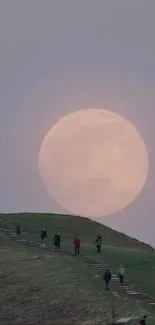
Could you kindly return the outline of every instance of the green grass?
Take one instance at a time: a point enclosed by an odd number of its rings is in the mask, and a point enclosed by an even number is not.
[[[152,251],[152,247],[143,243],[142,243],[135,239],[129,237],[124,234],[118,232],[100,224],[96,222],[90,220],[86,218],[83,218],[65,215],[47,214],[42,214],[27,213],[23,214],[12,214],[0,215],[0,218],[7,224],[11,226],[15,227],[18,222],[22,225],[25,230],[30,232],[37,240],[38,234],[41,228],[45,226],[47,229],[50,236],[56,232],[54,231],[59,231],[61,234],[64,241],[64,245],[70,243],[74,235],[76,234],[80,235],[83,243],[84,244],[92,245],[93,241],[96,239],[96,235],[100,232],[104,234],[104,240],[111,245],[132,249],[137,249],[149,251]]]
[[[40,229],[45,226],[48,232],[48,245],[53,247],[53,237],[55,232],[58,231],[61,233],[62,243],[62,248],[69,250],[73,249],[72,242],[75,234],[80,235],[82,245],[81,252],[97,260],[101,261],[105,264],[108,264],[116,273],[120,264],[124,264],[126,271],[126,276],[132,283],[137,284],[137,288],[151,295],[154,295],[155,289],[155,281],[153,280],[155,275],[155,252],[151,247],[102,225],[84,218],[69,216],[65,216],[49,214],[12,214],[2,216],[2,222],[5,222],[9,226],[15,228],[16,224],[20,223],[24,230],[24,231],[28,232],[27,237],[36,241],[39,241]],[[106,247],[103,246],[102,252],[99,256],[96,252],[96,249],[93,243],[98,233],[103,233],[103,240],[110,245]]]
[[[48,238],[47,240],[48,246],[53,247],[53,238],[56,231],[60,232],[62,240],[62,248],[72,251],[73,247],[72,241],[75,235],[79,235],[81,239],[81,252],[91,257],[95,260],[100,260],[103,264],[107,264],[116,272],[120,264],[124,264],[126,271],[126,276],[132,283],[136,284],[137,288],[154,296],[155,288],[154,276],[155,274],[155,255],[154,251],[151,247],[102,225],[84,218],[47,214],[9,214],[7,215],[1,215],[2,223],[14,228],[19,222],[23,230],[28,234],[25,236],[34,241],[38,242],[40,238],[40,229],[46,226],[48,233]],[[85,321],[93,319],[92,323],[96,323],[104,320],[110,317],[111,300],[116,302],[115,308],[118,312],[120,317],[131,315],[141,315],[142,305],[134,299],[128,299],[128,302],[124,300],[118,302],[115,296],[113,300],[111,293],[109,297],[104,293],[102,285],[97,281],[102,281],[93,278],[92,270],[81,264],[79,265],[74,259],[60,255],[54,255],[54,263],[49,254],[44,254],[38,250],[37,254],[41,255],[39,262],[36,260],[24,263],[22,259],[23,271],[28,264],[27,276],[31,275],[35,281],[34,275],[42,282],[44,277],[49,279],[49,285],[53,290],[59,291],[54,294],[60,296],[60,284],[64,283],[62,303],[66,315],[69,312],[65,304],[72,296],[74,301],[72,309],[74,314],[71,317],[73,323],[82,325],[89,325]],[[96,249],[93,243],[99,233],[103,233],[103,240],[109,246],[103,247],[101,255],[96,253]],[[18,251],[25,255],[32,253],[28,250],[24,251],[17,249],[12,252],[9,247],[8,256],[7,253],[8,248],[1,253],[10,257],[8,264],[11,263],[13,254],[15,261]],[[56,272],[56,268],[58,270],[57,275],[50,278],[49,271]],[[69,318],[64,315],[64,321],[69,325]],[[40,300],[37,300],[36,308],[41,305]],[[78,293],[79,303],[76,304],[77,298],[75,291]],[[51,313],[47,310],[47,315],[52,315],[52,308]],[[33,314],[38,315],[34,308]],[[57,284],[57,290],[52,281]],[[71,287],[65,283],[72,283]],[[39,269],[38,262],[40,266],[40,272],[38,275]],[[66,268],[68,264],[70,271]],[[97,314],[99,314],[99,318],[97,320]],[[62,316],[60,315],[59,321]],[[47,285],[45,280],[45,286]]]
[[[95,278],[87,265],[83,264],[71,256],[66,256],[58,252],[50,252],[36,248],[23,247],[19,244],[13,244],[0,237],[0,253],[1,257],[0,266],[0,296],[1,300],[0,309],[0,324],[24,325],[35,324],[33,325],[46,324],[56,325],[61,324],[69,325],[72,324],[78,325],[101,324],[106,324],[111,321],[112,307],[117,313],[117,317],[132,315],[143,314],[142,305],[137,301],[127,300],[120,297],[116,297],[111,293],[104,292],[101,280]]]
[[[102,256],[97,257],[98,260],[106,261],[106,262],[110,267],[113,270],[117,272],[119,264],[123,264],[125,266],[126,272],[125,276],[131,283],[136,284],[137,289],[138,289],[149,294],[154,296],[155,288],[155,283],[154,279],[155,273],[155,253],[153,253],[142,251],[130,251],[122,249],[114,248],[109,248],[103,249]],[[94,257],[95,254],[90,251],[92,250],[87,250],[88,255],[90,255]]]

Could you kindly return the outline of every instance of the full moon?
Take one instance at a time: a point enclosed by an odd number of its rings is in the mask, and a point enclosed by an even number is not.
[[[41,146],[39,154],[39,168],[41,177],[49,195],[63,208],[73,214],[96,219],[103,216],[107,216],[121,210],[133,202],[141,191],[146,181],[148,172],[148,156],[146,147],[139,133],[134,125],[122,117],[112,112],[101,109],[87,109],[77,111],[62,118],[51,128],[45,137]]]

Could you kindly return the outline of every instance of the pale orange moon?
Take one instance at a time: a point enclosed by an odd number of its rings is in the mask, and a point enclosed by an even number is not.
[[[60,119],[49,131],[45,137],[41,146],[39,154],[39,168],[41,177],[46,188],[50,196],[60,205],[71,213],[78,215],[96,219],[99,217],[115,213],[133,202],[141,191],[146,181],[148,172],[148,156],[146,147],[142,139],[134,125],[120,116],[111,112],[100,109],[86,109],[77,111]]]

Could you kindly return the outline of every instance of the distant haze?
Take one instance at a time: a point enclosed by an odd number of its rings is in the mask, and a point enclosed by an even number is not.
[[[155,201],[154,197],[155,189],[155,148],[154,144],[155,134],[155,44],[154,40],[155,22],[154,16],[155,4],[153,0],[146,1],[142,0],[114,0],[84,0],[74,1],[70,0],[60,1],[36,0],[30,1],[8,0],[0,2],[0,40],[1,44],[0,71],[0,175],[1,182],[0,193],[0,211],[5,212],[13,212],[28,211],[68,213],[49,197],[41,181],[38,168],[38,156],[41,144],[49,129],[63,116],[82,108],[95,107],[102,107],[122,116],[134,124],[144,140],[148,150],[149,158],[149,173],[147,183],[135,202],[121,211],[107,218],[101,218],[102,222],[114,228],[139,238],[155,246],[154,230],[155,226]]]

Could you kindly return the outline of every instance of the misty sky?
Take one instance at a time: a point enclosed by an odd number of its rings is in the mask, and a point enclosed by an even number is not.
[[[147,146],[149,155],[149,175],[147,184],[138,199],[130,206],[115,215],[106,218],[103,222],[117,229],[155,245],[154,229],[155,225],[155,201],[154,197],[155,189],[155,76],[155,44],[154,40],[155,22],[154,16],[155,0],[80,0],[76,1],[72,0],[26,0],[1,0],[0,5],[0,163],[0,177],[1,181],[0,194],[0,211],[5,212],[35,211],[60,212],[66,212],[49,197],[41,181],[38,169],[38,155],[41,143],[48,130],[58,119],[64,115],[82,108],[97,107],[108,109],[123,116],[128,119],[137,127]]]

